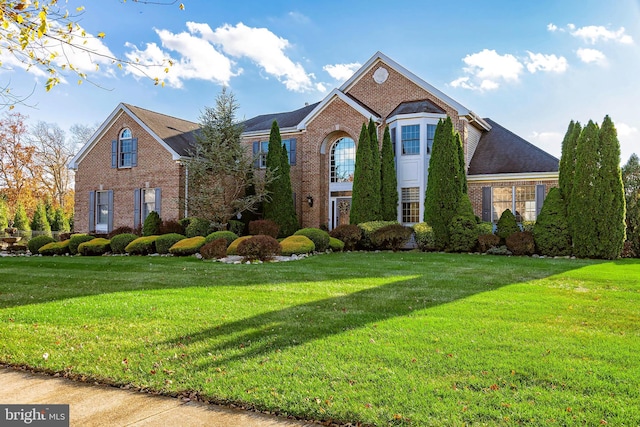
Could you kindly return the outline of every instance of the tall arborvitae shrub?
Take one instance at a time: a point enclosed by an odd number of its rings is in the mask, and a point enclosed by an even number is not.
[[[160,234],[160,228],[162,224],[162,221],[159,215],[156,211],[151,211],[147,216],[144,221],[142,231],[142,236],[151,236]]]
[[[622,167],[622,176],[625,189],[626,215],[626,239],[630,242],[633,253],[640,257],[640,160],[634,152],[630,157],[626,164]]]
[[[571,199],[573,186],[575,179],[576,155],[577,144],[582,130],[580,123],[571,121],[562,142],[562,151],[559,166],[559,188],[566,207],[567,218],[571,210],[569,203]],[[570,233],[572,233],[572,224],[570,220],[568,223]]]
[[[571,254],[571,237],[569,231],[567,219],[565,202],[559,188],[551,188],[548,193],[544,201],[543,206],[536,220],[533,230],[534,238],[537,250],[540,255],[551,256],[565,256]]]
[[[3,233],[5,228],[9,227],[8,226],[9,219],[8,206],[5,200],[1,197],[0,198],[0,233]]]
[[[466,194],[463,194],[460,199],[456,213],[451,222],[449,227],[450,241],[447,250],[454,252],[469,252],[475,249],[478,242],[478,237],[477,224],[470,199]]]
[[[350,223],[355,225],[372,220],[371,214],[370,203],[375,186],[373,184],[374,179],[380,179],[372,177],[372,157],[369,130],[363,122],[360,134],[356,154],[353,186],[352,191],[352,201],[350,215]]]
[[[496,225],[496,230],[495,234],[502,239],[506,239],[510,234],[521,231],[519,227],[515,216],[510,209],[506,209],[501,215]]]
[[[267,184],[267,188],[269,195],[269,199],[263,203],[263,208],[264,218],[271,220],[280,226],[280,236],[287,236],[295,232],[298,227],[292,196],[291,182],[289,174],[288,154],[283,146],[278,124],[274,119],[272,124],[266,160],[266,166],[274,178],[271,182]]]
[[[371,175],[373,179],[372,184],[372,191],[369,204],[370,214],[370,220],[381,220],[381,156],[377,132],[377,128],[372,118],[370,118],[368,126],[371,151]]]
[[[51,226],[52,231],[65,232],[70,232],[70,227],[69,220],[64,213],[64,211],[60,206],[54,210],[53,220]]]
[[[31,231],[29,221],[24,206],[19,202],[17,205],[13,220],[13,227],[20,231],[26,232]]]
[[[451,119],[447,116],[446,120],[440,120],[435,131],[433,146],[428,172],[428,179],[425,197],[424,221],[431,226],[433,230],[436,248],[441,250],[449,245],[449,228],[451,221],[456,214],[459,202],[462,195],[462,185],[460,179],[460,164],[458,146]]]
[[[625,238],[625,206],[624,189],[622,181],[620,165],[620,146],[615,127],[608,114],[603,121],[599,133],[599,139],[600,153],[598,174],[596,178],[596,199],[594,207],[597,212],[598,220],[596,227],[598,236],[596,245],[598,258],[613,259],[619,257]]]
[[[581,132],[576,149],[575,176],[568,202],[567,210],[574,248],[573,251],[576,256],[584,258],[594,258],[598,256],[598,209],[593,205],[598,202],[597,194],[598,155],[600,151],[599,130],[597,125],[591,120]]]
[[[397,178],[394,155],[390,135],[389,127],[387,126],[384,132],[381,154],[381,219],[384,221],[390,221],[397,220],[398,214],[398,201]]]
[[[42,203],[38,203],[34,212],[30,226],[32,231],[36,231],[41,232],[48,235],[51,234],[51,228],[47,216],[45,205]]]
[[[468,187],[466,173],[466,164],[464,154],[464,150],[462,142],[458,133],[455,133],[455,143],[458,149],[458,162],[459,172],[457,178],[460,184],[462,193],[466,195],[468,191]]]

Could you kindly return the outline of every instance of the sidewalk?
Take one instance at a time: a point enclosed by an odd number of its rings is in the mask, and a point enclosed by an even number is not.
[[[267,415],[194,402],[184,402],[176,398],[157,396],[110,387],[74,382],[67,379],[29,373],[8,368],[0,368],[0,404],[70,404],[70,426],[97,427],[107,426],[112,427],[134,426],[139,427],[173,426],[190,427],[200,426],[215,427],[300,427],[313,425]]]

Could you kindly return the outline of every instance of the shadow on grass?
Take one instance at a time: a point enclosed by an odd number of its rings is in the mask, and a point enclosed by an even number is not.
[[[283,308],[203,329],[199,333],[173,337],[157,344],[163,348],[191,347],[204,356],[210,353],[215,357],[205,357],[202,368],[221,366],[230,362],[260,358],[275,351],[297,346],[319,339],[393,318],[409,315],[416,310],[421,310],[460,300],[479,293],[492,291],[508,285],[539,279],[589,265],[590,261],[567,263],[550,261],[546,264],[541,263],[539,269],[526,268],[532,264],[524,259],[513,258],[511,264],[505,264],[506,258],[443,255],[432,263],[417,265],[407,265],[405,269],[391,273],[386,269],[388,276],[381,285],[371,287],[347,294]],[[378,267],[371,265],[357,280],[364,280],[372,274],[380,274]],[[491,271],[495,268],[501,270],[492,275]],[[474,261],[467,265],[464,261]]]

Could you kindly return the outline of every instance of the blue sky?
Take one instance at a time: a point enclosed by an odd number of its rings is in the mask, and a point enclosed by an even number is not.
[[[101,123],[121,101],[196,122],[205,106],[212,106],[223,85],[228,85],[240,104],[239,117],[249,118],[259,114],[293,110],[322,99],[330,90],[338,86],[378,50],[484,118],[489,117],[533,143],[559,157],[561,141],[570,120],[601,122],[608,113],[618,128],[623,164],[632,152],[640,153],[640,115],[637,105],[640,98],[640,0],[446,1],[267,1],[182,0],[184,11],[175,4],[162,6],[117,0],[70,1],[64,6],[73,12],[78,5],[86,6],[79,23],[90,36],[104,31],[106,37],[92,41],[94,49],[122,58],[156,63],[169,56],[174,62],[167,75],[158,67],[145,70],[164,79],[165,87],[157,86],[125,65],[122,70],[105,60],[97,70],[83,58],[68,55],[77,66],[86,67],[90,81],[79,85],[73,75],[46,94],[44,87],[45,77],[34,69],[25,71],[5,59],[0,81],[11,85],[15,94],[34,94],[15,110],[28,116],[29,125],[41,121],[55,123],[67,131],[75,123],[90,125]]]

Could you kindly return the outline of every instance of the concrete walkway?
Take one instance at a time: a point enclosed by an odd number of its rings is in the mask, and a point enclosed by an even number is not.
[[[194,402],[184,402],[176,398],[157,396],[105,386],[80,383],[62,378],[57,378],[41,374],[34,374],[7,368],[0,368],[0,404],[70,404],[70,426],[97,427],[107,426],[112,427],[134,426],[139,427],[173,426],[190,427],[200,426],[215,427],[300,427],[313,425],[267,415]]]

